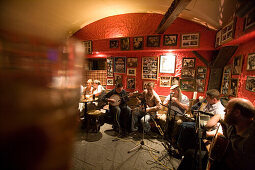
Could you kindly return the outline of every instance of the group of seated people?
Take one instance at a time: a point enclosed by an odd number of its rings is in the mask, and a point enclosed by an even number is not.
[[[149,82],[139,98],[141,102],[137,108],[132,111],[131,110],[127,103],[129,97],[123,87],[122,83],[117,83],[115,88],[102,97],[102,101],[109,102],[109,113],[114,115],[113,128],[119,132],[122,136],[126,136],[130,132],[137,132],[140,122],[145,132],[149,132],[151,128],[150,120],[155,118],[164,120],[169,124],[168,120],[174,122],[164,130],[165,135],[169,135],[173,146],[176,146],[180,154],[184,155],[181,163],[178,169],[198,169],[198,163],[197,158],[194,153],[197,149],[198,138],[197,131],[197,123],[193,121],[187,121],[185,114],[189,108],[189,100],[187,96],[182,93],[178,85],[173,85],[170,89],[170,93],[162,103],[158,94],[153,89],[155,85]],[[191,111],[197,115],[204,113],[210,113],[211,116],[208,119],[206,124],[201,125],[202,135],[203,138],[210,138],[214,137],[216,133],[220,133],[228,139],[229,144],[223,157],[219,160],[214,161],[210,168],[213,169],[251,169],[255,167],[255,122],[254,124],[255,110],[254,106],[248,99],[236,98],[232,99],[227,103],[226,108],[221,104],[219,91],[215,89],[207,90],[205,99],[191,107]],[[208,157],[208,151],[202,149],[202,152],[206,152],[202,155],[202,169],[206,168]],[[168,113],[164,115],[159,114],[158,111],[163,107],[168,107]],[[119,95],[118,101],[110,96]]]

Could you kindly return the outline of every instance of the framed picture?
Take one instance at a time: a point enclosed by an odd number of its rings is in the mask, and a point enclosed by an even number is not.
[[[129,57],[128,59],[127,57],[127,67],[137,67],[138,63],[138,58],[133,57]]]
[[[92,54],[92,41],[90,40],[88,41],[83,41],[83,44],[85,49],[85,53],[88,54]]]
[[[186,91],[195,91],[195,85],[196,87],[195,82],[195,80],[187,79],[181,79],[180,82],[180,86],[181,90]]]
[[[136,87],[136,79],[134,78],[127,78],[127,89],[135,89]]]
[[[158,57],[142,57],[142,79],[152,79],[156,80],[157,79],[158,71]]]
[[[160,35],[153,35],[151,36],[147,36],[147,47],[160,47]]]
[[[254,10],[252,11],[245,17],[244,24],[244,29],[242,30],[246,31],[252,28],[254,28],[255,24],[255,20],[254,13],[255,11]]]
[[[236,79],[232,78],[231,80],[230,78],[230,85],[229,94],[230,96],[234,96],[234,98],[237,94],[238,84],[238,79]]]
[[[118,48],[119,46],[119,40],[112,40],[108,41],[110,42],[110,48]]]
[[[180,78],[178,77],[172,77],[171,80],[171,85],[170,83],[171,86],[176,85],[180,85],[179,81],[180,83]]]
[[[182,63],[182,67],[185,68],[194,68],[195,66],[195,60],[197,59],[193,58],[183,58]]]
[[[144,81],[143,84],[143,90],[147,89],[146,88],[146,86],[148,83],[152,83],[155,87],[155,82],[151,81]]]
[[[133,40],[133,46],[134,50],[139,50],[143,49],[143,46],[144,42],[143,44],[144,40],[143,37],[134,37]]]
[[[127,75],[130,76],[136,76],[136,68],[127,68]]]
[[[122,79],[122,75],[114,75],[115,81],[114,82],[115,84],[120,83],[122,83],[123,77]]]
[[[247,65],[247,69],[248,71],[255,70],[255,53],[250,53],[252,54],[248,54]]]
[[[250,91],[255,92],[255,77],[249,76],[247,76],[246,85],[246,89]]]
[[[130,50],[130,41],[128,37],[126,38],[121,38],[120,40],[120,44],[121,50]]]
[[[215,48],[219,47],[221,44],[221,30],[219,30],[216,34],[215,44]]]
[[[107,77],[113,77],[113,57],[107,57]]]
[[[160,73],[174,73],[175,71],[175,61],[176,55],[166,56],[162,55],[161,57],[160,55]]]
[[[114,85],[114,80],[112,79],[107,79],[107,85]]]
[[[114,72],[117,73],[126,73],[126,57],[114,57]]]
[[[160,79],[160,87],[170,87],[171,77],[165,76],[161,76]]]
[[[242,55],[238,56],[235,56],[233,60],[232,74],[235,75],[240,75],[242,70],[242,59],[243,61]]]
[[[197,79],[205,79],[206,78],[206,74],[202,73],[197,73]]]
[[[235,23],[233,19],[232,21],[225,26],[221,29],[221,44],[223,44],[227,42],[228,42],[233,39],[234,35],[234,23]]]
[[[207,67],[198,66],[197,69],[197,73],[202,73],[206,74],[207,70]]]
[[[185,68],[181,70],[181,77],[185,79],[195,79],[195,69],[191,69]]]
[[[181,48],[188,48],[199,47],[199,37],[200,39],[199,33],[191,33],[189,34],[182,34],[181,37]]]
[[[225,96],[229,94],[230,85],[231,71],[231,67],[232,66],[228,65],[224,67],[222,79],[221,90],[221,94],[225,95]]]
[[[178,34],[171,34],[167,35],[164,35],[163,40],[163,45],[166,46],[177,46],[177,44]]]
[[[205,86],[205,79],[197,79],[196,82],[196,86],[197,92],[204,92]]]

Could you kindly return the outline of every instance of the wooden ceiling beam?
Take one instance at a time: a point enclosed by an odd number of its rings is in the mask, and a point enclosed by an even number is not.
[[[158,27],[156,31],[156,34],[163,34],[167,29],[179,15],[186,7],[191,1],[192,0],[174,0],[168,10],[165,14]]]

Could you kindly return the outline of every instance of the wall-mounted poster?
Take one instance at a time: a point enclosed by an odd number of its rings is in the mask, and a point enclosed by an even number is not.
[[[112,79],[107,79],[107,85],[113,85],[114,84],[114,80]]]
[[[120,44],[121,50],[130,50],[130,41],[128,37],[126,38],[121,38],[120,40]]]
[[[148,83],[152,83],[153,85],[154,86],[155,86],[155,82],[151,81],[144,81],[143,84],[143,90],[145,90]]]
[[[147,47],[160,47],[160,35],[153,35],[151,36],[147,36]]]
[[[248,54],[247,65],[247,69],[248,71],[255,70],[255,53],[250,53],[252,54]]]
[[[155,79],[155,80],[157,79],[158,71],[158,57],[143,57],[142,60],[142,79]]]
[[[126,57],[114,57],[114,72],[117,73],[126,73]]]
[[[135,85],[136,81],[135,78],[127,78],[127,89],[135,89],[136,85],[136,83]]]
[[[195,81],[196,80],[188,79],[182,79],[181,78],[180,83],[181,90],[186,91],[194,91],[196,86]]]
[[[114,75],[115,79],[115,83],[114,81],[115,84],[120,83],[122,83],[122,78],[123,80],[122,75]]]
[[[183,68],[181,71],[181,76],[182,78],[191,79],[195,79],[195,69],[191,69]]]
[[[107,57],[107,77],[113,77],[113,58],[111,57]]]
[[[221,94],[225,95],[225,96],[229,94],[230,85],[231,71],[231,66],[229,65],[227,66],[225,66],[223,72],[222,80],[221,89]]]
[[[118,48],[119,46],[119,40],[112,40],[108,41],[110,42],[110,48]]]
[[[160,79],[160,87],[170,87],[171,77],[167,76],[161,76]]]
[[[127,75],[130,76],[136,76],[136,68],[127,68]]]
[[[172,77],[171,80],[171,86],[175,85],[179,85],[180,79],[179,77]]]
[[[127,59],[127,67],[137,67],[138,63],[138,58],[134,57],[130,57],[128,58]]]
[[[231,80],[230,78],[230,87],[229,94],[230,96],[234,96],[234,98],[237,94],[238,84],[238,79],[236,79],[232,78]]]
[[[164,35],[163,41],[163,45],[166,46],[176,46],[177,44],[178,34],[171,34],[167,35]]]
[[[247,76],[246,85],[246,89],[250,91],[255,92],[255,77],[249,76]]]
[[[197,59],[193,58],[183,58],[182,63],[182,67],[185,68],[194,68],[195,66],[195,60]]]
[[[199,33],[191,33],[189,34],[182,34],[181,37],[181,48],[188,48],[199,47]]]
[[[177,56],[173,55],[169,55],[163,56],[164,55],[160,56],[160,73],[174,73],[175,71],[175,57]]]
[[[92,41],[90,40],[88,41],[83,41],[83,44],[85,49],[85,53],[88,54],[92,54]]]
[[[197,79],[196,82],[196,86],[197,92],[204,92],[205,86],[205,79]]]
[[[235,75],[240,75],[242,70],[242,63],[243,59],[241,54],[240,56],[235,56],[233,60],[232,74]]]
[[[134,50],[139,50],[143,49],[143,43],[144,45],[143,41],[144,43],[143,37],[134,37],[133,40],[133,46]]]

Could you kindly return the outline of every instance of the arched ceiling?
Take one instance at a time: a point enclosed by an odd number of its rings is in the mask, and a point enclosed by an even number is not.
[[[158,13],[164,15],[170,6],[173,0],[6,0],[5,2],[1,1],[0,4],[0,23],[1,29],[24,34],[28,34],[33,36],[37,36],[53,40],[60,40],[68,37],[83,27],[100,19],[110,16],[128,13]],[[180,17],[200,23],[209,27],[209,28],[217,30],[233,15],[236,4],[235,0],[192,0],[179,16]]]

